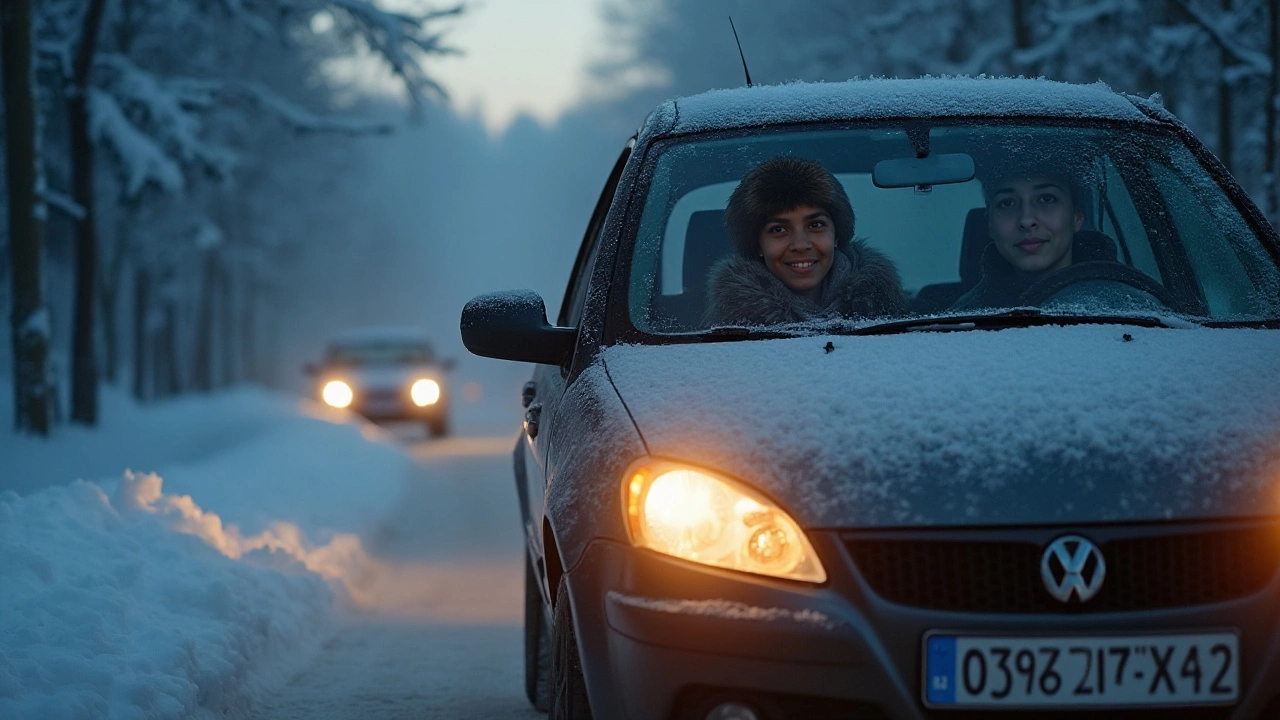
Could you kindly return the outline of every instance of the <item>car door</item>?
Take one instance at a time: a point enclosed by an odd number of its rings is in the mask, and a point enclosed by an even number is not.
[[[537,365],[532,378],[523,388],[522,401],[525,406],[522,440],[524,471],[524,485],[519,488],[526,521],[525,529],[530,547],[537,549],[538,570],[545,583],[544,547],[541,530],[545,515],[547,469],[554,448],[550,447],[551,433],[546,431],[548,426],[555,423],[557,410],[564,395],[573,358],[561,366]],[[629,142],[615,165],[597,202],[574,265],[556,323],[560,327],[579,327],[594,268],[600,249],[601,232],[632,146]]]

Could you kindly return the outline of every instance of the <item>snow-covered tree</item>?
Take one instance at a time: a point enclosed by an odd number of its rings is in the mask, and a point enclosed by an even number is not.
[[[321,133],[355,136],[389,131],[391,126],[335,112],[322,69],[334,59],[367,56],[379,59],[399,81],[411,106],[444,93],[423,68],[430,57],[455,52],[442,41],[441,22],[464,12],[461,4],[439,9],[422,2],[397,2],[393,11],[374,0],[37,0],[41,76],[66,113],[66,123],[50,123],[49,140],[68,161],[70,192],[49,193],[78,218],[73,366],[73,419],[92,424],[96,418],[96,359],[105,354],[107,375],[114,380],[119,369],[121,285],[128,276],[137,284],[132,299],[161,304],[155,311],[135,309],[135,365],[154,355],[153,343],[166,348],[164,383],[135,382],[135,389],[159,385],[173,391],[191,375],[205,388],[212,383],[213,328],[218,327],[228,348],[236,300],[227,297],[234,288],[252,289],[254,281],[243,278],[270,251],[246,217],[243,178],[268,176],[278,166],[299,162],[315,171],[336,153],[324,150],[308,158],[289,153],[290,138]],[[219,302],[221,323],[197,321],[213,317],[212,305]],[[194,337],[181,337],[184,327],[200,328]],[[196,350],[182,358],[177,348],[185,344]],[[105,336],[105,353],[93,341]]]
[[[659,98],[743,83],[727,16],[733,15],[754,80],[768,82],[802,79],[844,80],[851,77],[985,74],[1041,76],[1073,82],[1104,81],[1117,90],[1145,95],[1156,93],[1210,145],[1276,222],[1280,217],[1277,183],[1277,106],[1280,96],[1275,70],[1280,51],[1280,6],[1259,0],[866,0],[854,4],[839,0],[780,0],[770,3],[747,3],[736,0],[606,0],[606,19],[617,51],[597,67],[600,88],[609,88],[633,112]]]
[[[5,49],[3,64],[3,94],[5,105],[5,164],[9,194],[8,211],[9,248],[13,279],[11,321],[14,363],[15,426],[21,430],[47,436],[51,421],[52,393],[47,365],[49,342],[48,313],[43,296],[43,229],[45,212],[39,150],[39,127],[33,78],[32,6],[30,0],[13,0],[0,7],[0,43]]]

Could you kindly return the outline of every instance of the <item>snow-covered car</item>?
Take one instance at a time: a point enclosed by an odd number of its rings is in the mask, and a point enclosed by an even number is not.
[[[307,371],[314,379],[316,397],[329,406],[351,410],[374,422],[401,421],[422,422],[432,436],[445,436],[450,429],[450,404],[446,373],[453,368],[453,360],[438,358],[422,330],[411,327],[389,326],[370,326],[348,329],[335,334],[328,343],[321,364],[307,366]]]
[[[1089,711],[1110,717],[1277,718],[1280,714],[1280,249],[1276,232],[1221,163],[1157,100],[1123,95],[1105,87],[1026,79],[922,77],[717,90],[660,104],[630,139],[595,206],[554,326],[538,293],[521,289],[478,296],[461,313],[461,337],[474,354],[535,364],[513,466],[527,545],[525,649],[527,695],[554,718],[696,719],[1046,717]],[[770,233],[822,232],[842,219],[824,203],[804,204],[800,226],[785,211],[744,226],[734,196],[748,175],[779,156],[818,163],[838,179],[854,212],[858,252],[893,262],[903,296],[859,316],[818,311],[781,324],[718,321],[708,313],[717,271],[736,252],[786,284],[820,264],[815,241],[789,240],[799,259],[774,269]],[[1017,264],[1008,281],[1036,278],[1003,301],[975,302],[1008,252],[1010,265],[1052,243],[1034,213],[1058,207],[1075,230],[1072,261],[1037,274]],[[1030,173],[1008,190],[998,174],[1009,158],[1072,164],[1071,179],[1051,188]]]

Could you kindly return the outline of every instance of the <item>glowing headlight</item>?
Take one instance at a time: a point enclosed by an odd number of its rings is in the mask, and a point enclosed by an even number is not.
[[[744,486],[699,470],[672,465],[656,468],[641,468],[630,475],[623,488],[628,527],[633,544],[694,562],[730,569],[816,583],[825,582],[826,575],[811,545],[794,520],[763,496]]]
[[[439,384],[433,380],[429,379],[420,379],[413,384],[410,391],[411,398],[415,405],[422,407],[438,402],[441,393]]]
[[[353,391],[347,383],[339,380],[333,380],[325,384],[322,391],[322,398],[328,404],[336,408],[346,408],[353,402]]]

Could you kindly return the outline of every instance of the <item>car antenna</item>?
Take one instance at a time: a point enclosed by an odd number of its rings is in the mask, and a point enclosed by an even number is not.
[[[736,32],[736,28],[733,23],[731,15],[729,19],[733,33],[739,52],[746,78],[746,87],[752,87],[752,82],[740,41]]]

